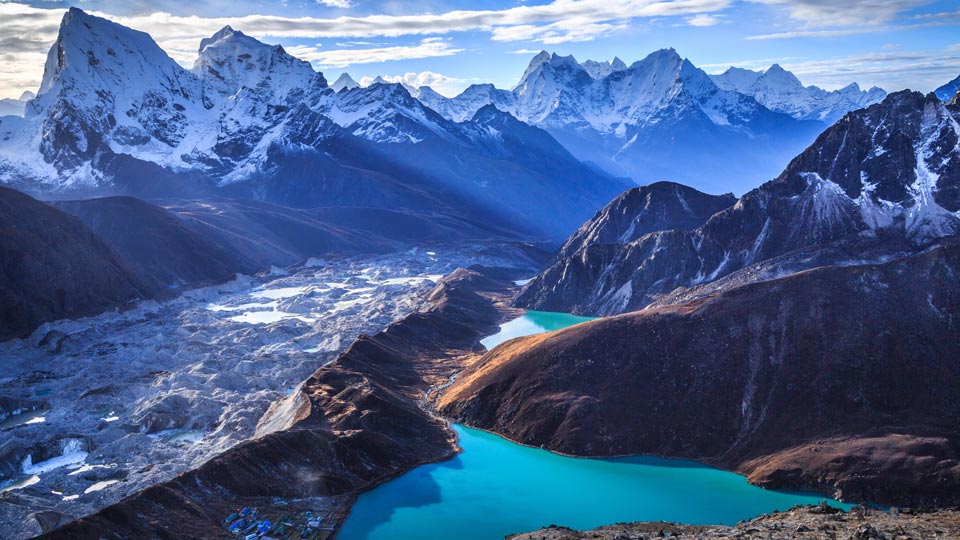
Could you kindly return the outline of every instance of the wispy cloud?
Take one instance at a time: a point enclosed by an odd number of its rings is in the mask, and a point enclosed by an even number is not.
[[[804,23],[801,27],[793,30],[749,36],[748,40],[836,37],[947,26],[960,25],[960,10],[943,12],[917,13],[910,11],[931,3],[932,0],[857,0],[841,2],[833,0],[747,0],[754,3],[782,6],[787,10],[791,18]]]
[[[433,37],[421,40],[420,44],[409,46],[398,46],[371,48],[355,48],[324,50],[311,47],[291,47],[287,49],[290,54],[309,61],[318,63],[321,67],[330,68],[341,68],[352,65],[375,63],[398,60],[404,60],[446,56],[457,54],[464,50],[453,46],[450,39]]]
[[[759,40],[805,38],[835,37],[877,33],[887,33],[907,30],[960,25],[960,17],[956,20],[933,21],[925,23],[866,26],[817,30],[801,30],[748,36],[746,40]]]
[[[931,3],[931,0],[748,0],[755,3],[784,6],[788,11],[790,17],[810,25],[821,26],[845,26],[879,24],[890,22],[909,10]]]
[[[348,8],[354,5],[352,1],[348,0],[316,0],[317,3],[328,7],[344,8]]]
[[[931,51],[889,52],[846,56],[797,62],[783,62],[783,67],[793,72],[806,84],[815,84],[827,88],[835,88],[847,85],[855,79],[863,86],[880,86],[889,91],[905,89],[935,88],[960,75],[960,51]]]
[[[691,26],[702,27],[706,27],[713,26],[721,22],[721,18],[717,16],[708,14],[699,14],[686,18],[686,23]]]

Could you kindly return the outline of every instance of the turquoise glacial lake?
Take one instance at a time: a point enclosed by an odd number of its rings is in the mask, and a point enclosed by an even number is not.
[[[463,451],[447,462],[425,465],[360,495],[336,539],[341,540],[500,540],[507,534],[529,531],[554,523],[580,529],[627,521],[668,521],[692,524],[731,524],[776,510],[785,510],[797,504],[818,504],[822,496],[771,491],[750,485],[742,476],[689,461],[640,456],[608,459],[583,459],[563,456],[513,443],[493,434],[453,424]],[[484,343],[488,349],[513,337],[563,328],[590,319],[555,313],[531,312],[502,326],[500,332]],[[828,500],[829,504],[845,509],[851,506]]]
[[[823,497],[772,491],[750,485],[743,476],[688,461],[643,457],[604,459],[584,459],[561,456],[539,449],[522,446],[486,432],[455,425],[463,452],[449,461],[419,467],[402,476],[361,495],[337,537],[341,540],[500,540],[507,534],[535,530],[550,523],[581,529],[627,521],[669,521],[693,524],[730,524],[775,510],[785,510],[797,504],[818,504]],[[846,510],[850,506],[827,501]]]

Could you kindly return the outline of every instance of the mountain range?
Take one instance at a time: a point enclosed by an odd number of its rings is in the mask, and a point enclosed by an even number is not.
[[[792,73],[783,69],[779,64],[774,64],[763,72],[731,67],[722,74],[711,76],[715,83],[723,89],[735,91],[752,96],[763,105],[771,110],[787,114],[799,120],[816,120],[830,126],[850,111],[866,107],[882,100],[887,95],[886,91],[877,87],[863,91],[856,82],[835,91],[827,91],[815,86],[803,86],[799,79]]]
[[[427,216],[451,216],[481,224],[499,223],[521,235],[544,238],[563,237],[604,202],[630,184],[583,165],[545,132],[523,124],[492,108],[459,124],[445,119],[412,97],[400,84],[381,84],[335,92],[309,64],[290,55],[281,47],[264,44],[228,27],[201,42],[196,63],[190,72],[177,65],[148,35],[71,8],[64,16],[56,43],[49,53],[38,97],[30,101],[23,117],[8,116],[0,119],[0,179],[12,187],[47,197],[121,194],[150,197],[255,199],[297,208],[342,207],[400,210]],[[546,201],[562,212],[517,211],[532,200]]]
[[[517,302],[527,308],[607,316],[707,294],[717,290],[824,265],[858,264],[866,260],[884,260],[916,251],[960,232],[960,111],[956,103],[945,104],[932,95],[906,91],[889,95],[884,101],[849,114],[817,138],[816,142],[794,159],[776,179],[757,188],[711,216],[700,215],[702,225],[690,220],[661,222],[662,230],[638,229],[641,234],[618,234],[627,224],[647,222],[649,209],[630,200],[638,195],[627,192],[588,222],[568,241],[553,264],[524,288]],[[692,198],[688,192],[676,190],[674,206]],[[624,216],[615,211],[623,206],[633,209]]]
[[[480,107],[491,104],[526,122],[547,130],[576,156],[614,175],[628,176],[641,185],[663,180],[676,181],[707,192],[744,192],[776,175],[790,158],[812,142],[818,133],[842,114],[880,100],[886,93],[876,88],[864,93],[855,85],[833,92],[802,86],[797,78],[775,65],[765,72],[732,69],[713,78],[671,49],[663,49],[629,66],[617,58],[610,62],[578,62],[575,58],[542,52],[534,57],[515,88],[509,91],[486,85],[472,85],[455,98],[447,98],[427,88],[419,88],[419,99],[444,116],[456,121],[467,119]],[[677,143],[683,140],[698,140],[697,146]]]

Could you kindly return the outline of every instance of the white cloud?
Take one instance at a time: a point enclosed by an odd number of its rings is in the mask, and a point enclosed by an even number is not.
[[[329,7],[344,8],[348,8],[354,5],[350,0],[316,0],[318,4],[320,4]]]
[[[533,55],[537,54],[542,51],[535,49],[519,49],[515,50],[507,51],[511,54],[528,55]]]
[[[809,25],[824,26],[851,26],[888,23],[903,13],[917,7],[931,3],[931,0],[748,0],[757,3],[784,6],[788,11],[791,18],[801,21]]]
[[[955,26],[960,24],[960,19],[955,21],[943,19],[929,22],[912,24],[880,25],[818,30],[803,30],[748,36],[746,40],[759,40],[805,38],[834,37],[873,33],[889,32],[946,26]]]
[[[907,88],[926,92],[936,88],[960,74],[960,51],[931,51],[889,52],[857,55],[799,62],[784,62],[782,67],[795,73],[806,84],[814,84],[830,89],[842,87],[856,80],[864,87],[879,86],[891,92]]]
[[[330,68],[340,68],[352,65],[384,62],[388,61],[416,59],[454,55],[465,49],[454,48],[449,39],[441,38],[424,38],[419,44],[411,46],[397,46],[373,48],[343,49],[324,50],[313,47],[290,47],[286,50],[293,55],[312,62],[316,61],[321,67]]]
[[[688,25],[698,27],[706,27],[713,26],[720,23],[721,19],[717,16],[706,14],[700,14],[687,18],[686,21]]]
[[[418,88],[424,86],[428,86],[439,93],[448,97],[452,97],[460,93],[470,84],[471,80],[452,77],[430,71],[418,72],[408,72],[402,75],[380,75],[385,80],[392,83],[402,83],[414,88]],[[373,83],[376,77],[368,76],[364,76],[358,81],[361,86],[367,86]]]

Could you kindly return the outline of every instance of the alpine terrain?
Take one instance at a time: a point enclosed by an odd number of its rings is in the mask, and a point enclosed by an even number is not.
[[[855,2],[839,11],[826,3],[531,0],[486,6],[351,1],[194,3],[84,2],[84,7],[17,0],[0,6],[0,335],[0,538],[59,540],[147,539],[346,540],[742,538],[852,540],[958,537],[960,477],[960,88],[954,74],[956,20],[937,2]]]

